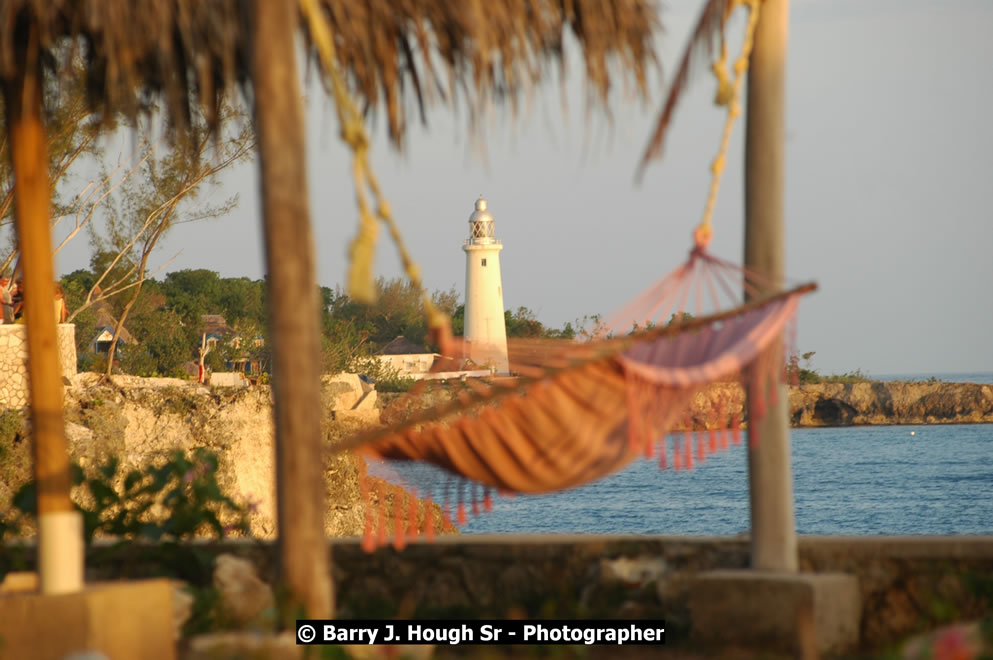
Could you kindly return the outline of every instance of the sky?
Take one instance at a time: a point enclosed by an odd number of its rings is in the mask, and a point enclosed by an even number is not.
[[[993,2],[981,0],[794,0],[791,7],[787,89],[786,274],[793,282],[816,280],[821,288],[801,304],[797,337],[799,352],[816,351],[811,365],[826,374],[860,370],[874,375],[993,371],[993,226],[989,191],[993,130],[988,118],[993,99],[989,63],[993,61]],[[661,70],[655,74],[648,104],[619,89],[610,102],[611,115],[585,106],[581,69],[574,57],[562,91],[555,79],[526,100],[517,115],[498,107],[486,117],[481,139],[469,131],[467,114],[436,105],[429,110],[427,127],[413,126],[403,154],[390,148],[380,122],[373,130],[372,164],[429,289],[464,289],[465,256],[461,248],[476,197],[485,195],[500,239],[504,297],[507,308],[528,307],[547,325],[555,327],[589,314],[609,315],[683,261],[703,208],[724,114],[712,104],[714,80],[705,70],[697,74],[670,127],[665,155],[636,184],[634,173],[660,107],[667,73],[675,67],[701,3],[670,1],[662,12]],[[309,188],[320,284],[333,287],[345,282],[347,247],[358,223],[348,152],[339,140],[332,107],[312,83],[307,88]],[[250,163],[225,172],[211,199],[238,195],[238,207],[224,219],[176,225],[164,240],[152,266],[170,261],[165,269],[206,268],[227,276],[264,276],[256,167]],[[740,264],[743,255],[742,124],[737,123],[715,215],[713,253]],[[58,255],[57,267],[63,274],[89,264],[87,241],[77,240]],[[402,274],[395,250],[382,231],[376,272],[389,278]]]

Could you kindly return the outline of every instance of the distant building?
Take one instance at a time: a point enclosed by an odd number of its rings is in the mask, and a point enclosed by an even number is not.
[[[97,332],[87,347],[90,352],[108,356],[118,322],[111,314],[109,305],[104,300],[93,305],[93,309],[96,315],[95,327]],[[118,337],[117,350],[123,345],[134,345],[138,343],[126,327],[122,327]]]
[[[224,317],[220,315],[210,314],[201,315],[201,326],[200,335],[206,335],[206,339],[207,345],[215,349],[218,343],[226,343],[238,348],[241,342],[241,338],[236,330],[228,325]]]
[[[218,350],[219,346],[227,345],[239,351],[246,342],[239,332],[227,324],[225,319],[222,315],[212,314],[201,315],[201,326],[199,334],[202,340],[206,336],[206,343],[210,350]],[[225,361],[225,365],[229,370],[250,376],[258,376],[267,370],[267,361],[258,356],[253,357],[247,354],[231,357]],[[261,336],[257,335],[250,341],[250,348],[258,349],[264,347],[265,343]]]

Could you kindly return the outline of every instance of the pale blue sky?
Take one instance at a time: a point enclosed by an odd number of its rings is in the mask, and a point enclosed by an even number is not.
[[[822,288],[801,305],[798,342],[800,351],[817,351],[813,365],[829,373],[859,368],[874,373],[993,371],[993,230],[989,199],[993,129],[990,124],[993,3],[988,0],[794,0],[791,14],[788,87],[787,270],[793,280],[817,279]],[[648,107],[618,93],[610,122],[599,111],[586,115],[578,75],[568,77],[568,115],[564,120],[555,84],[526,104],[516,121],[504,110],[495,110],[485,126],[485,158],[469,136],[465,114],[434,106],[427,131],[416,126],[402,156],[388,148],[382,129],[375,132],[374,166],[430,288],[464,287],[464,255],[460,248],[476,195],[486,195],[505,249],[501,254],[506,305],[531,307],[543,322],[555,326],[589,313],[610,313],[678,264],[689,248],[689,234],[700,218],[723,115],[712,105],[713,78],[701,71],[671,125],[665,160],[652,166],[639,187],[632,176],[660,104],[662,85],[656,84]],[[321,284],[333,286],[344,281],[347,245],[355,231],[356,217],[347,153],[337,138],[336,120],[322,94],[313,88],[308,113],[311,200]],[[227,276],[263,276],[256,170],[249,165],[227,173],[216,198],[238,192],[241,205],[225,220],[176,226],[157,255],[161,262],[182,250],[169,268],[209,268]],[[715,217],[714,253],[739,263],[742,255],[742,129],[738,124]],[[669,2],[661,51],[665,71],[674,66],[699,7],[697,2]],[[65,273],[89,262],[84,240],[60,254],[58,269]],[[377,270],[388,277],[401,273],[394,251],[384,233]]]

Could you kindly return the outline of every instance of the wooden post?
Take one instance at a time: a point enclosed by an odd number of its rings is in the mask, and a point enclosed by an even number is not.
[[[745,160],[745,266],[767,276],[771,283],[762,293],[782,288],[785,269],[784,222],[785,128],[785,83],[789,0],[762,0],[748,75]],[[749,414],[749,429],[758,433],[758,447],[749,450],[749,467],[752,555],[752,567],[756,569],[795,572],[798,568],[788,415],[788,394],[782,384],[774,405],[768,405],[762,418],[757,421]],[[757,397],[748,392],[750,410]]]
[[[34,447],[34,472],[37,485],[38,542],[40,585],[42,593],[61,593],[82,589],[83,557],[82,522],[71,503],[68,452],[64,429],[62,373],[60,368],[55,308],[54,272],[50,231],[50,189],[46,138],[42,117],[42,77],[36,37],[33,30],[23,42],[16,45],[18,74],[2,82],[14,179],[16,229],[21,255],[24,291],[24,314],[27,332],[29,389]]]
[[[255,124],[258,136],[265,245],[269,289],[268,308],[272,348],[276,451],[278,536],[282,575],[296,604],[304,607],[309,618],[330,618],[333,614],[334,602],[330,572],[330,550],[324,529],[326,506],[320,421],[320,353],[317,292],[307,186],[304,116],[295,60],[294,29],[297,19],[296,3],[256,0],[253,4],[253,80]]]

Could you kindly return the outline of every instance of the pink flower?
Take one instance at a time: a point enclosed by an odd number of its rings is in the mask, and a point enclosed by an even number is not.
[[[973,660],[977,657],[976,649],[965,628],[961,626],[954,626],[946,629],[938,634],[932,646],[932,652],[934,660]]]

